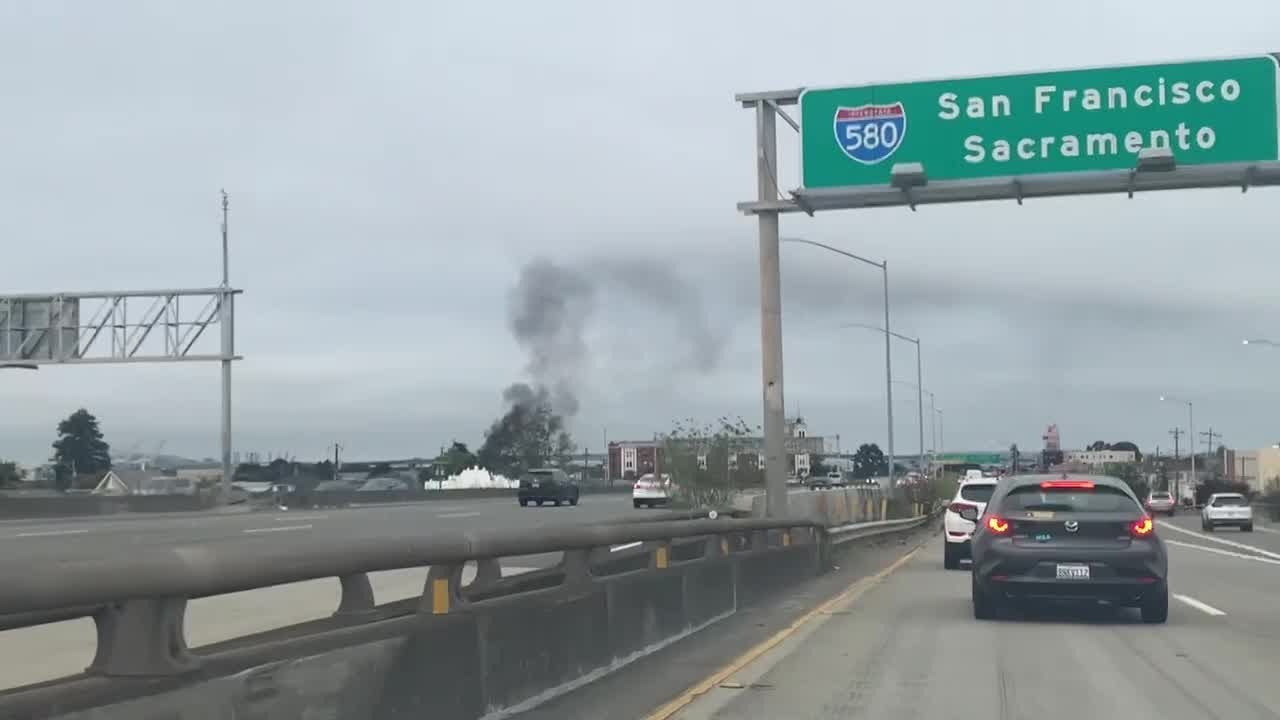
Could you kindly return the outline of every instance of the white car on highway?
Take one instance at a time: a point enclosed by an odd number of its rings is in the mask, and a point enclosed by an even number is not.
[[[960,516],[960,512],[967,508],[977,508],[976,516],[981,517],[997,486],[998,478],[984,477],[980,473],[962,479],[956,495],[944,514],[944,568],[949,569],[959,569],[961,560],[971,558],[970,541],[975,527],[975,523]]]
[[[652,473],[646,473],[637,480],[633,487],[633,508],[639,508],[645,506],[651,507],[668,504],[672,500],[673,488],[671,478],[669,474],[662,474],[660,482]]]
[[[1253,514],[1248,498],[1238,493],[1217,493],[1210,496],[1201,512],[1202,528],[1207,531],[1211,531],[1220,526],[1234,526],[1245,532],[1253,532]]]

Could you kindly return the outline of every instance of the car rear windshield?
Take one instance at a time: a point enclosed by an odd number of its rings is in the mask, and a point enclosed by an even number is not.
[[[971,483],[962,486],[960,490],[960,495],[962,499],[979,503],[988,503],[993,494],[996,486],[994,483]]]
[[[1156,492],[1151,494],[1151,498],[1157,500],[1166,500],[1171,499],[1170,493],[1166,492]]]
[[[1131,497],[1119,488],[1099,484],[1089,490],[1063,489],[1044,490],[1038,485],[1026,485],[1014,489],[1004,498],[1001,509],[1006,512],[1038,510],[1066,512],[1118,512],[1129,513],[1138,511],[1139,507]]]
[[[1245,498],[1238,495],[1232,496],[1222,496],[1215,499],[1213,505],[1215,507],[1223,507],[1242,506],[1247,504]]]

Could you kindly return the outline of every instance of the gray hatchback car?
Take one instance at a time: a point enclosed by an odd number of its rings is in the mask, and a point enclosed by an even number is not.
[[[999,483],[981,518],[976,517],[976,507],[966,511],[977,526],[972,539],[972,600],[975,619],[992,619],[1004,605],[1016,600],[1039,599],[1098,601],[1138,608],[1145,623],[1164,623],[1168,614],[1168,570],[1166,546],[1156,532],[1153,520],[1124,481],[1104,476],[1027,475],[1007,477]]]

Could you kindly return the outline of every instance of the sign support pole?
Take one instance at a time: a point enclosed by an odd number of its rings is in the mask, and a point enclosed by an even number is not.
[[[785,421],[780,273],[779,211],[765,211],[757,214],[759,242],[762,360],[763,428],[765,457],[766,515],[772,518],[787,516]],[[756,102],[757,178],[757,199],[762,202],[777,200],[777,149],[776,126],[777,110],[768,102]]]
[[[222,226],[221,230],[222,252],[222,278],[219,307],[221,371],[221,471],[219,504],[230,504],[233,475],[231,448],[232,444],[231,394],[232,364],[234,353],[233,312],[233,295],[230,291],[229,278],[228,226],[229,198],[225,190],[221,192]]]

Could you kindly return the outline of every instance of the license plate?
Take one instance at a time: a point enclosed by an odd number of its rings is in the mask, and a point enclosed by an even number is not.
[[[1088,580],[1090,577],[1090,569],[1088,565],[1078,564],[1058,564],[1056,567],[1056,575],[1057,579],[1077,580]]]
[[[540,487],[540,483],[536,481],[535,481],[531,483],[531,487],[537,488]]]

